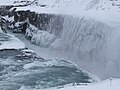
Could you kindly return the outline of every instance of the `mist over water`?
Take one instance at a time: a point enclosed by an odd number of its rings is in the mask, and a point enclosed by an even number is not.
[[[50,30],[54,30],[51,33],[55,34],[60,35],[57,40],[53,43],[52,43],[50,47],[58,52],[58,56],[64,57],[68,59],[69,60],[71,60],[76,63],[80,66],[89,71],[92,73],[94,73],[102,79],[104,79],[110,77],[119,77],[120,73],[119,72],[120,68],[120,64],[119,59],[120,59],[119,55],[120,51],[119,52],[120,48],[119,37],[120,39],[119,29],[117,29],[114,27],[108,25],[101,21],[99,21],[93,18],[85,17],[76,17],[64,15],[60,15],[59,18],[62,18],[60,19],[56,19],[52,18],[54,22],[58,22],[60,23],[56,23],[50,22],[51,27]],[[58,29],[57,26],[62,27]],[[52,28],[54,26],[55,26],[53,29]],[[54,33],[55,32],[57,33]]]

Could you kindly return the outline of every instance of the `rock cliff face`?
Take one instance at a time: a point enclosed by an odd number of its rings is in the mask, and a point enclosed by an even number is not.
[[[34,12],[32,12],[28,10],[26,11],[16,11],[18,12],[14,11],[16,12],[11,12],[9,15],[9,17],[14,17],[14,20],[13,20],[15,23],[20,22],[25,22],[27,19],[29,22],[29,23],[37,27],[38,29],[47,30],[47,28],[49,24],[50,20],[53,16],[54,15],[46,14],[38,14]]]
[[[27,23],[26,22],[30,25],[30,24],[36,27],[37,29],[38,27],[38,30],[48,31],[49,33],[53,34],[58,37],[60,37],[62,32],[64,19],[64,16],[61,15],[47,14],[42,13],[40,14],[34,12],[28,11],[30,10],[24,11],[15,11],[15,9],[13,9],[13,10],[9,12],[8,16],[9,20],[8,19],[10,27],[13,25],[12,29],[13,28],[15,28],[15,23],[16,24],[18,25],[16,27],[19,26],[17,27],[21,26],[17,24],[21,24]],[[23,28],[23,25],[22,26]]]

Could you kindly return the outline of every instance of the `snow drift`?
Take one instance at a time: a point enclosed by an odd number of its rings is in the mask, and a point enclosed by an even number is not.
[[[93,85],[94,84],[86,85],[88,86],[84,85],[74,86],[70,86],[60,87],[59,89],[57,88],[44,89],[47,90],[107,90],[105,89],[112,90],[119,90],[120,89],[119,85],[120,81],[119,79],[114,78],[113,77],[112,82],[110,85],[110,80],[108,79],[101,82]],[[23,86],[23,88],[22,86],[19,90],[33,90],[29,88],[27,89],[27,88]],[[39,89],[34,89],[37,90]]]

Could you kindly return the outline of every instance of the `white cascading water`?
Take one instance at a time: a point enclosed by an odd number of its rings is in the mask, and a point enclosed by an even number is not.
[[[120,67],[120,60],[119,62],[120,56],[120,34],[119,30],[109,26],[109,25],[103,23],[92,18],[82,17],[63,16],[61,16],[62,20],[53,18],[51,19],[54,19],[50,21],[58,22],[59,23],[55,23],[51,22],[50,25],[51,25],[49,29],[50,29],[49,31],[54,34],[57,34],[55,33],[57,30],[58,35],[62,35],[53,43],[52,43],[50,47],[57,51],[57,55],[61,57],[61,56],[76,63],[81,67],[86,70],[87,70],[103,79],[110,77],[119,77],[120,75],[120,71],[119,73]],[[55,29],[55,27],[52,29],[53,26],[61,26],[58,31],[58,28]],[[63,19],[64,17],[64,21]],[[57,20],[59,21],[56,21]],[[63,23],[60,23],[61,22]]]

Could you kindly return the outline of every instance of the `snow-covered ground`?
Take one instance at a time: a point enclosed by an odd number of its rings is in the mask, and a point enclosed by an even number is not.
[[[35,1],[33,0],[0,0],[0,5],[21,5],[28,4],[32,1]]]
[[[24,87],[24,86],[19,89],[19,90],[120,90],[120,85],[119,87],[120,79],[114,78],[112,80],[108,79],[100,82],[98,83],[85,85],[83,84],[76,86],[78,85],[74,86],[69,86],[61,87],[61,89],[60,88],[58,89],[53,88],[49,89],[28,89]]]
[[[13,4],[13,0],[1,0],[0,3],[0,5],[9,5]]]
[[[100,82],[96,84],[92,84],[87,86],[81,86],[69,87],[61,89],[58,90],[120,90],[120,84],[119,86],[120,80],[120,79],[112,79],[112,81],[109,80],[111,79],[107,79],[107,80]],[[54,90],[54,89],[50,89],[53,90]],[[56,90],[57,89],[55,89],[55,90]]]
[[[120,5],[120,1],[118,0],[111,0],[113,1],[109,0],[48,0],[50,1],[46,0],[39,0],[38,2],[39,4],[46,5],[46,7],[41,7],[33,5],[25,7],[17,7],[17,11],[22,10],[26,10],[35,11],[37,13],[55,14],[58,15],[70,15],[74,17],[83,17],[92,18],[99,21],[104,23],[110,26],[117,28],[119,28],[120,24],[120,7],[119,9]]]

